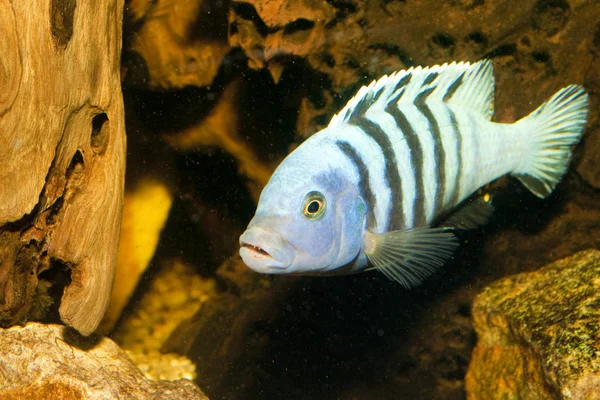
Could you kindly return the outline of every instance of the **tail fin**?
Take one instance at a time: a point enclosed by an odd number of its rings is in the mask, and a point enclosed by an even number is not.
[[[560,90],[531,114],[517,122],[520,130],[530,137],[528,150],[519,170],[512,173],[533,193],[540,198],[546,198],[554,189],[566,171],[571,155],[572,149],[580,139],[587,121],[588,107],[588,96],[580,85],[570,85]]]

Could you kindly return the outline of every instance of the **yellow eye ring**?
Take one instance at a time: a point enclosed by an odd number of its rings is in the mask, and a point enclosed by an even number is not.
[[[307,194],[303,202],[303,215],[308,219],[317,219],[321,218],[324,214],[326,209],[326,200],[324,196],[320,192],[314,191]]]

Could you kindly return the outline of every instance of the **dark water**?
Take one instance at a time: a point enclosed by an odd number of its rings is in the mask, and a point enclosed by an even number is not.
[[[201,277],[217,279],[219,294],[208,302],[192,321],[183,322],[162,350],[183,353],[198,365],[198,385],[213,399],[466,399],[464,379],[477,338],[471,322],[472,299],[494,280],[521,272],[532,271],[552,261],[584,249],[600,247],[598,179],[598,135],[597,90],[600,86],[597,61],[591,61],[600,50],[600,7],[591,0],[575,6],[565,1],[535,1],[491,3],[482,1],[424,2],[392,1],[334,1],[304,5],[293,1],[274,15],[259,2],[205,2],[219,11],[213,15],[204,8],[184,42],[191,45],[205,36],[224,45],[237,44],[217,60],[220,66],[210,86],[154,88],[134,73],[124,75],[129,144],[128,185],[143,176],[157,177],[171,186],[175,201],[156,253],[143,281],[151,282],[163,261],[178,258],[193,266]],[[529,113],[549,95],[569,83],[584,84],[591,94],[590,124],[583,141],[575,148],[572,165],[558,189],[546,200],[537,199],[512,178],[496,181],[495,214],[487,226],[460,234],[461,246],[451,261],[418,288],[406,290],[376,273],[331,278],[261,277],[240,267],[236,240],[252,216],[261,184],[243,169],[251,165],[273,168],[294,146],[324,126],[361,85],[382,74],[416,64],[429,65],[457,60],[476,60],[486,55],[494,60],[496,83],[496,121],[511,122]],[[223,140],[187,148],[169,145],[169,139],[192,126],[210,126],[211,113],[226,99],[234,106],[220,118],[237,118],[236,130],[218,134],[248,149],[252,162],[240,159]],[[130,37],[125,49],[129,69],[151,77],[142,57],[132,57]],[[146,287],[142,282],[128,311],[134,310]],[[148,40],[137,25],[129,33],[133,39]],[[262,67],[251,61],[272,54]],[[270,26],[271,18],[289,22]],[[231,13],[228,26],[223,9]],[[234,95],[226,89],[235,83]]]

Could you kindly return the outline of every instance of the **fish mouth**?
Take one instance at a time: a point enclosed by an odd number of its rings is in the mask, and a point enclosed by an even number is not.
[[[252,227],[242,234],[239,241],[240,245],[239,253],[246,265],[251,269],[260,273],[285,273],[285,271],[292,263],[295,256],[295,252],[293,248],[282,236],[275,232],[257,227]]]
[[[242,242],[241,241],[240,247],[248,249],[249,252],[256,258],[264,258],[268,259],[268,258],[272,259],[272,256],[266,251],[260,247],[248,243]]]

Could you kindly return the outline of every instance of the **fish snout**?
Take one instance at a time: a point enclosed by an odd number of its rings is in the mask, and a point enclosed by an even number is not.
[[[239,240],[240,246],[240,255],[247,266],[254,271],[261,273],[269,273],[273,274],[280,273],[285,273],[287,268],[292,264],[295,256],[295,252],[291,244],[275,231],[269,230],[255,226],[249,228],[241,235]]]

